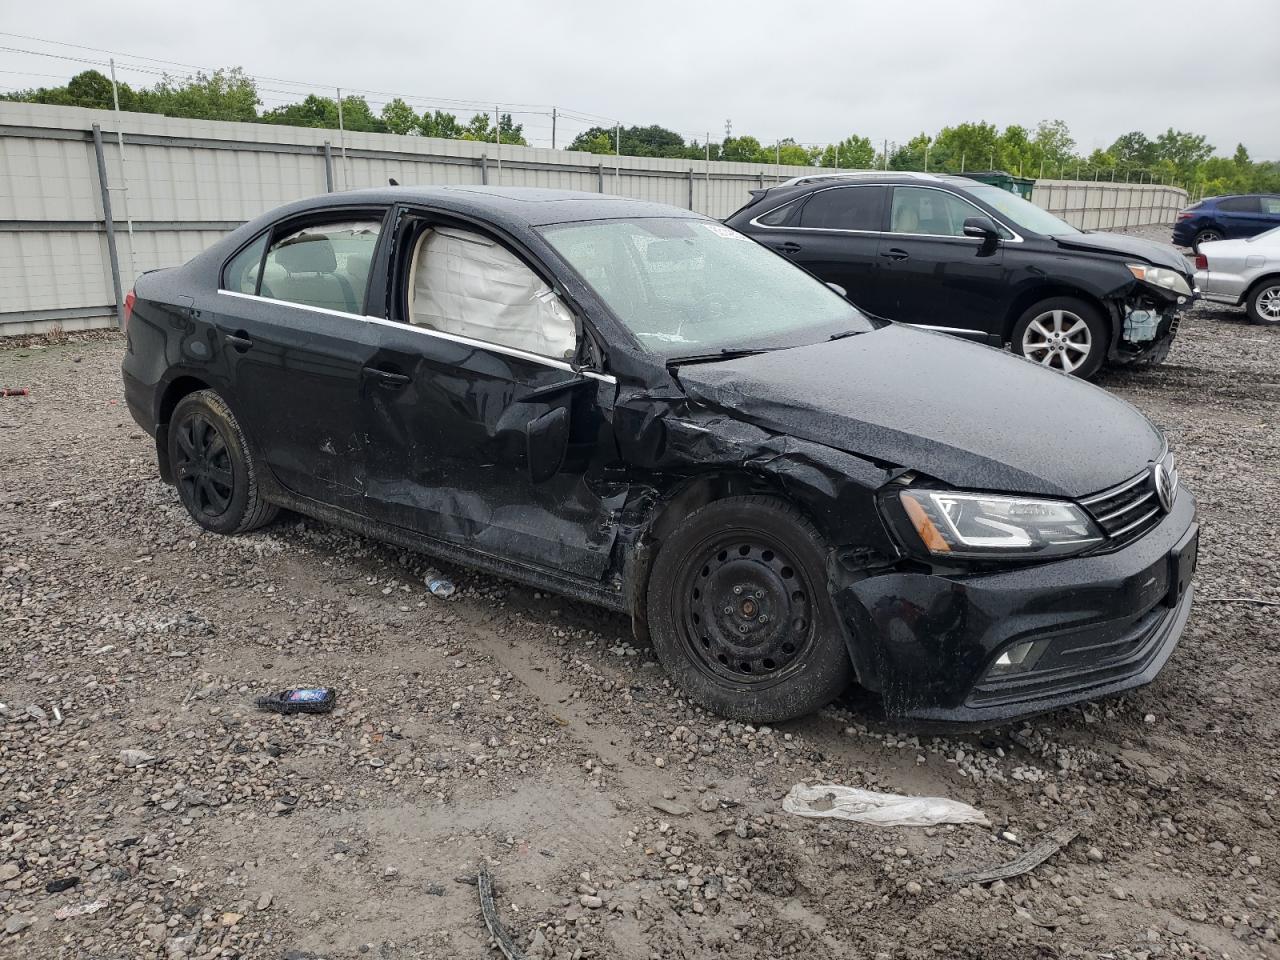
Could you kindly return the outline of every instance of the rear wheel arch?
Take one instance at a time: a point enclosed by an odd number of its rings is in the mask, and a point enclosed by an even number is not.
[[[1260,291],[1264,288],[1280,284],[1280,273],[1272,273],[1259,278],[1250,285],[1241,300],[1241,304],[1246,310],[1252,322],[1269,322],[1255,319],[1254,301]]]
[[[185,397],[197,391],[212,388],[209,383],[194,376],[182,375],[171,381],[163,390],[157,408],[154,440],[156,444],[159,470],[162,479],[172,484],[173,479],[168,446],[169,424],[174,410]]]

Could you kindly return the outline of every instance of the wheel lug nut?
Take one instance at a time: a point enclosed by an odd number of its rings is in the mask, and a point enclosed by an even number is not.
[[[736,585],[732,588],[734,595],[740,595],[742,592],[742,588],[740,585]]]
[[[741,634],[746,634],[748,629],[746,625],[742,625],[739,629]]]
[[[732,615],[732,609],[729,605],[723,608],[723,612],[727,615]]]
[[[758,599],[764,599],[764,592],[761,590],[756,591],[755,596]]]
[[[758,619],[758,623],[764,624],[768,622],[768,615],[761,615]]]

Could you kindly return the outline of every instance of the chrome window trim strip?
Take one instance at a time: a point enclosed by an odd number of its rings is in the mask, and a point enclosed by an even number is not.
[[[766,216],[787,205],[801,199],[794,197],[760,214],[749,221],[749,225],[764,230],[774,230],[863,235],[876,235],[884,237],[901,237],[952,240],[958,240],[979,244],[985,242],[975,237],[896,232],[891,230],[865,230],[792,226],[782,227],[759,223],[759,218]],[[853,189],[859,187],[882,187],[891,188],[897,186],[935,190],[945,193],[961,201],[1012,234],[1010,239],[1001,238],[1004,243],[1023,243],[1025,238],[1001,219],[979,207],[970,200],[951,190],[932,184],[923,183],[902,184],[870,182],[869,183],[835,184],[809,193],[809,197],[834,189]]]
[[[514,348],[391,320],[302,304],[228,290],[219,289],[218,293],[227,296],[278,305],[386,326],[489,351],[536,363],[567,372],[573,373],[605,383],[617,384],[615,376],[588,370],[576,370],[571,364]]]

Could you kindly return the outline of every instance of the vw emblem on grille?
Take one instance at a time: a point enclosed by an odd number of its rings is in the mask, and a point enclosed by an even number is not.
[[[1167,468],[1164,463],[1152,464],[1151,472],[1156,495],[1163,510],[1167,513],[1171,510],[1175,491]]]

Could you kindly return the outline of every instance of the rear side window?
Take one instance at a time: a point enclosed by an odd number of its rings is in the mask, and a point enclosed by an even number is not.
[[[268,250],[263,268],[259,292],[261,296],[301,305],[362,315],[372,260],[381,225],[379,221],[361,220],[310,225],[277,239]]]
[[[759,217],[757,221],[760,225],[771,226],[786,226],[792,221],[799,205],[798,201],[792,201]]]
[[[240,293],[253,294],[257,293],[257,281],[268,236],[264,233],[234,256],[224,267],[221,289]]]
[[[1280,215],[1280,197],[1273,197],[1269,196],[1260,198],[1262,212],[1269,215]]]
[[[867,185],[831,188],[814,193],[805,205],[800,217],[799,226],[807,228],[878,231],[881,227],[885,192],[884,186]]]
[[[1244,196],[1246,197],[1233,197],[1222,200],[1218,203],[1218,209],[1225,212],[1252,213],[1260,212],[1259,197]]]

